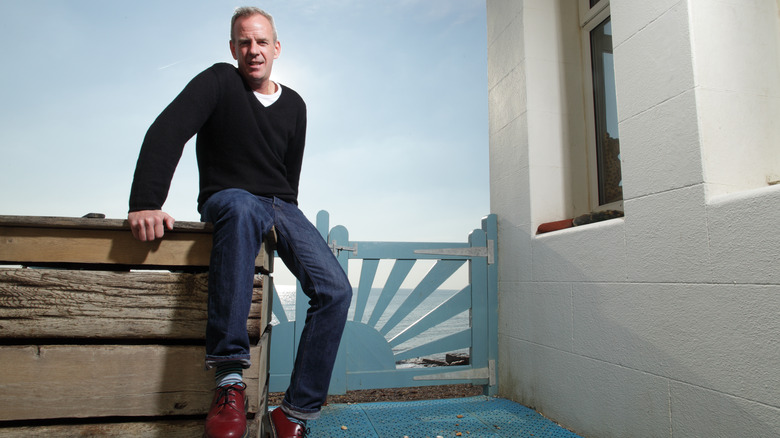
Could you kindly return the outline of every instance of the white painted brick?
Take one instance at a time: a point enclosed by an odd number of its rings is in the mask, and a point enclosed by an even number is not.
[[[639,32],[632,38],[615,48],[614,55],[618,108],[618,116],[620,121],[630,118],[690,89],[694,86],[688,18],[685,2],[681,2]]]
[[[780,214],[780,185],[762,189],[723,197],[713,200],[707,208],[707,217],[710,239],[710,247],[713,270],[713,281],[720,283],[767,283],[780,284],[780,236],[777,225]]]
[[[705,180],[713,188],[708,190],[708,196],[716,196],[722,194],[766,186],[769,177],[780,171],[780,156],[777,152],[780,139],[780,124],[776,122],[780,116],[780,98],[772,98],[750,94],[727,92],[705,89],[697,89],[696,95],[699,108],[701,133],[704,152]]]
[[[518,340],[511,340],[503,345],[514,350],[504,357],[516,364],[513,371],[501,373],[501,387],[507,380],[515,390],[513,394],[520,402],[534,407],[545,415],[584,436],[601,437],[669,437],[668,383],[665,379],[641,372]]]
[[[519,282],[502,279],[498,285],[498,332],[499,336],[515,336],[516,329],[515,326],[516,320],[514,312],[506,310],[511,308],[515,308],[521,300],[519,295],[521,295]],[[501,265],[498,270],[502,270]]]
[[[699,109],[708,197],[761,187],[780,172],[780,156],[777,152],[777,144],[780,139],[780,124],[776,123],[780,115],[780,44],[777,21],[778,3],[767,0],[717,1],[691,0],[691,16],[697,91],[697,104]]]
[[[579,23],[579,7],[570,0],[559,0],[560,10],[557,16],[556,25],[559,26],[559,31],[561,35],[561,46],[557,48],[563,62],[581,65],[581,53],[582,49],[581,40],[581,29]]]
[[[486,0],[487,31],[487,40],[490,46],[494,41],[501,36],[512,21],[516,20],[520,21],[522,19],[523,1],[511,0]]]
[[[570,162],[570,156],[574,148],[579,159],[584,157],[586,139],[584,138],[585,126],[585,118],[582,106],[582,82],[566,83],[561,82],[573,76],[559,69],[577,69],[577,65],[567,64],[558,64],[546,62],[537,66],[539,71],[533,73],[536,77],[528,77],[529,83],[534,85],[529,90],[529,109],[528,113],[529,143],[531,147],[531,163],[539,165],[568,165],[585,166],[583,161]]]
[[[532,256],[531,241],[531,237],[528,229],[531,225],[514,226],[510,224],[499,215],[498,218],[498,225],[499,235],[501,236],[498,248],[499,271],[501,272],[501,281],[514,282],[529,281],[532,276],[532,266],[530,262]]]
[[[689,90],[637,116],[624,121],[619,125],[624,199],[630,199],[702,183],[704,181],[697,118],[695,94],[693,90]]]
[[[580,47],[578,13],[576,2],[564,0],[527,1],[523,12],[525,31],[526,53],[529,58],[557,62],[580,62]]]
[[[527,111],[527,102],[525,68],[525,63],[519,65],[493,87],[488,91],[490,121],[489,126],[490,132],[493,133],[503,128],[510,122]]]
[[[777,3],[771,0],[611,0],[613,22],[626,218],[534,237],[539,222],[563,219],[572,210],[575,164],[583,158],[572,153],[581,126],[582,88],[571,77],[580,63],[568,63],[577,31],[568,36],[572,0],[489,0],[489,21],[498,27],[490,30],[491,210],[499,215],[499,374],[501,395],[521,401],[586,436],[778,436],[780,374],[775,365],[780,363],[780,240],[775,219],[780,217],[780,186],[720,197],[713,186],[737,186],[735,176],[776,172],[780,165],[776,139],[780,138],[780,99],[772,93],[780,88],[778,38],[756,38],[762,32],[777,30]],[[747,8],[768,8],[775,12],[762,15],[748,11],[727,29],[744,29],[739,35],[719,34],[709,41],[713,29],[726,23],[731,5]],[[759,46],[772,57],[758,56],[750,46]]]
[[[533,281],[626,281],[626,266],[624,221],[619,219],[595,223],[540,235],[533,239],[532,245],[533,255]]]
[[[496,38],[488,47],[488,87],[491,88],[496,85],[499,81],[505,77],[525,59],[524,40],[525,38],[522,17],[522,15],[516,15]]]
[[[708,244],[703,186],[699,185],[625,201],[625,225],[627,253],[627,281],[648,282],[679,282],[688,283],[709,282],[712,277]]]
[[[518,169],[529,167],[528,156],[528,131],[527,112],[511,121],[501,129],[490,135],[490,172],[492,178],[501,179],[506,179],[511,173],[516,173]],[[497,186],[496,189],[506,190],[510,187]],[[521,186],[522,187],[527,187],[527,182]]]
[[[694,50],[696,86],[725,91],[741,92],[766,96],[770,95],[777,96],[780,92],[780,57],[778,57],[778,38],[777,34],[778,4],[769,0],[759,1],[745,0],[733,1],[691,0],[691,18],[694,40]]]
[[[685,286],[676,285],[608,284],[574,284],[573,293],[574,323],[573,327],[574,353],[583,355],[599,360],[648,372],[657,372],[673,365],[673,359],[666,352],[666,344],[682,341],[684,336],[679,328],[680,321],[668,321],[673,318],[667,311],[671,308],[674,315],[678,315],[679,309],[678,301],[672,299],[676,291],[682,291]]]
[[[610,5],[610,13],[613,19],[612,23],[613,27],[613,46],[617,47],[629,38],[633,36],[641,30],[656,21],[674,6],[685,1],[677,0],[635,1],[637,0],[611,0]]]
[[[499,348],[498,373],[499,385],[498,390],[500,396],[520,402],[529,405],[527,398],[522,396],[523,388],[529,384],[524,383],[524,376],[520,367],[520,363],[519,356],[525,352],[521,352],[523,342],[505,335],[499,331]]]
[[[699,387],[673,382],[671,386],[671,408],[673,437],[780,437],[780,408],[751,401]]]
[[[566,182],[569,177],[568,170],[557,166],[531,166],[529,169],[529,175],[531,202],[531,209],[532,225],[537,226],[541,223],[557,220],[565,219],[571,214],[569,206],[566,202],[563,195],[566,189]]]
[[[508,174],[506,178],[491,181],[490,207],[490,211],[498,215],[499,225],[504,229],[510,229],[516,226],[531,223],[530,208],[530,196],[528,188],[529,182],[529,168],[519,168],[513,173]],[[495,190],[495,186],[504,187],[500,190]],[[501,235],[501,240],[510,237]]]
[[[531,111],[540,111],[544,113],[549,113],[564,114],[568,112],[566,90],[566,68],[570,68],[571,66],[561,62],[551,61],[539,59],[528,59],[525,67],[526,71],[526,79],[529,85],[527,90],[528,108]],[[555,127],[560,126],[560,121]]]
[[[564,162],[564,152],[568,145],[564,143],[564,139],[569,138],[568,129],[563,128],[565,121],[561,113],[535,110],[530,110],[528,116],[529,165],[534,166],[559,167],[564,167],[567,163]]]
[[[500,293],[499,320],[504,328],[503,333],[514,338],[566,351],[571,351],[571,330],[572,326],[571,301],[571,285],[566,283],[533,283],[523,282],[519,283],[503,284]]]
[[[574,352],[596,359],[771,405],[780,405],[780,376],[775,365],[780,363],[780,349],[777,344],[780,333],[780,286],[663,284],[576,284],[573,289],[574,315]]]

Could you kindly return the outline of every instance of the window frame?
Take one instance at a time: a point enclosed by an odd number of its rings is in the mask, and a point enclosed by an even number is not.
[[[579,0],[579,7],[580,27],[583,28],[590,24],[597,16],[601,16],[606,9],[608,17],[609,14],[610,0],[600,0],[592,9],[589,4],[589,0]],[[591,25],[590,29],[592,30],[598,23]],[[606,16],[597,21],[600,23]]]
[[[588,204],[591,211],[614,210],[623,210],[623,199],[606,204],[599,204],[599,182],[596,122],[594,100],[593,72],[590,33],[605,20],[611,17],[610,0],[601,0],[591,9],[589,0],[579,0],[581,47],[582,53],[583,101],[585,117],[586,149],[588,184]]]

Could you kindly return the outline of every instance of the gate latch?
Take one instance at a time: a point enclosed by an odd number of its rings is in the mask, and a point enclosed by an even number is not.
[[[353,255],[357,255],[358,247],[357,249],[357,244],[355,244],[351,247],[340,246],[336,244],[336,243],[335,239],[329,246],[334,255],[338,257],[340,255],[341,251],[348,251],[353,253]]]

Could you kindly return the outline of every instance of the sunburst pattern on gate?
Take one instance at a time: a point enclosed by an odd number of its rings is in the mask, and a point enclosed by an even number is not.
[[[494,380],[487,364],[495,360],[488,357],[491,349],[490,326],[495,324],[489,317],[495,302],[487,292],[495,254],[494,241],[488,241],[483,220],[483,230],[474,230],[467,243],[350,242],[346,228],[338,226],[328,232],[328,241],[353,283],[354,292],[341,352],[347,389],[357,389],[406,386],[467,381],[480,383]],[[295,333],[300,330],[284,310],[279,294],[275,291],[273,310],[277,324],[272,331],[271,373],[281,379],[279,385],[286,383],[278,370],[291,368]],[[453,353],[467,365],[430,368],[431,363],[444,364],[445,353]],[[442,382],[416,381],[446,370],[447,374]],[[338,364],[333,378],[338,381],[340,372]],[[295,311],[303,321],[304,308]]]

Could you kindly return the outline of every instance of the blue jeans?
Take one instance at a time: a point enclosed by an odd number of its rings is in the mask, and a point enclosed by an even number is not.
[[[206,365],[208,369],[220,363],[239,362],[245,367],[250,367],[249,340],[246,326],[251,302],[256,258],[263,239],[275,227],[277,239],[276,250],[280,258],[299,281],[310,302],[289,385],[281,407],[288,413],[303,419],[316,419],[326,398],[336,356],[343,332],[352,295],[352,288],[345,273],[322,236],[296,205],[279,199],[257,196],[240,189],[227,189],[213,195],[202,205],[202,221],[214,224],[213,245],[209,270],[208,319],[206,335]]]

